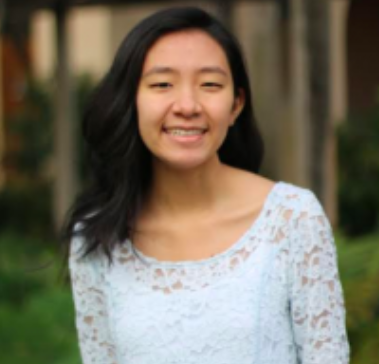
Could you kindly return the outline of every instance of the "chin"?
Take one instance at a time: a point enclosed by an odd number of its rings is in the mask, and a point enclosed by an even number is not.
[[[203,168],[210,164],[211,160],[210,159],[198,158],[182,158],[184,159],[168,160],[160,160],[160,165],[167,166],[169,169],[181,171],[189,171],[198,169]]]

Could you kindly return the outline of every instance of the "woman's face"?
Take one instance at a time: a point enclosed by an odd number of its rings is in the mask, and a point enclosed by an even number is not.
[[[155,163],[162,163],[175,168],[184,169],[195,168],[210,162],[218,161],[217,151],[225,139],[228,129],[234,122],[244,105],[244,99],[242,89],[239,96],[235,98],[233,80],[227,58],[221,46],[208,34],[199,30],[187,30],[168,34],[160,38],[150,49],[145,60],[137,93],[138,126],[143,141],[152,154]]]

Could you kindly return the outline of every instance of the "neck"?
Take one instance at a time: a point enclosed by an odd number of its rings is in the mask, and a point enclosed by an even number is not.
[[[220,205],[225,198],[226,194],[227,184],[226,172],[230,167],[222,164],[218,158],[205,166],[188,170],[179,170],[158,162],[153,163],[153,176],[152,187],[147,202],[148,210],[160,213],[169,214],[178,217],[184,214],[187,216],[193,214],[197,216],[212,211]]]

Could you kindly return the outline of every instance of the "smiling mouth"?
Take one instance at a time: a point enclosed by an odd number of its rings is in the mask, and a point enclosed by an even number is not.
[[[171,129],[164,129],[165,132],[171,135],[178,136],[190,136],[201,135],[205,133],[207,131],[204,129],[187,129],[173,128]]]

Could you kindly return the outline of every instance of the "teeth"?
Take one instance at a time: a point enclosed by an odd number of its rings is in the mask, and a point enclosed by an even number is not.
[[[175,129],[174,129],[169,129],[171,130],[167,130],[168,133],[174,135],[182,136],[193,135],[198,135],[203,134],[203,130],[194,129],[194,130]]]

